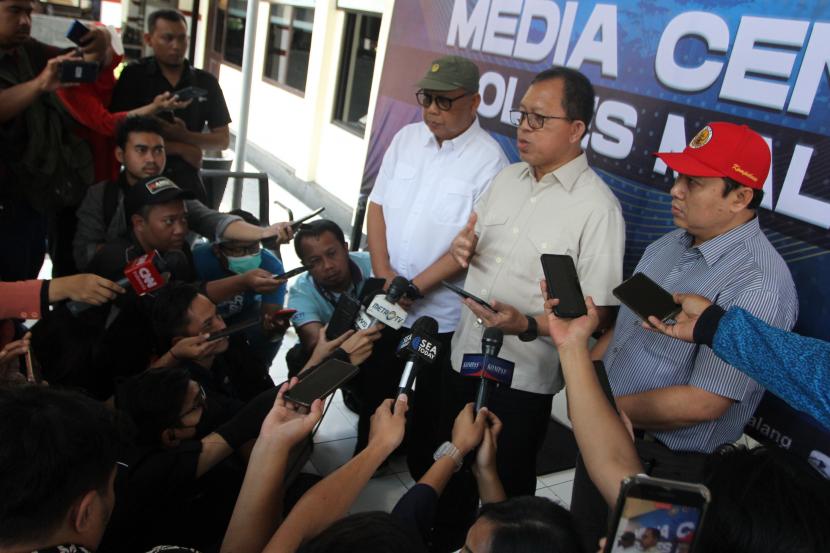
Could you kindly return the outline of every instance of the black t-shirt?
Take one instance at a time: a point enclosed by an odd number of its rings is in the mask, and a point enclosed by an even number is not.
[[[128,111],[151,103],[157,95],[168,91],[173,92],[192,86],[207,90],[207,96],[201,101],[194,99],[188,107],[174,112],[175,116],[183,120],[188,129],[193,132],[201,132],[206,123],[210,129],[226,126],[231,120],[223,94],[218,82],[214,76],[202,70],[195,68],[186,59],[182,76],[175,87],[165,78],[154,57],[150,56],[130,64],[122,72],[114,90],[110,108],[111,112]]]

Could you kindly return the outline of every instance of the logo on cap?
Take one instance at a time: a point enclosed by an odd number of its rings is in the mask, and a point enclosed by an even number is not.
[[[697,149],[702,147],[709,143],[713,135],[712,128],[708,125],[701,129],[689,144],[689,148]]]
[[[431,72],[434,73],[438,72],[440,68],[440,64],[436,63],[431,66]]]
[[[144,184],[148,192],[154,195],[163,191],[171,188],[176,189],[178,188],[173,182],[166,178],[162,177],[148,182]]]
[[[737,173],[742,175],[756,183],[758,182],[758,177],[752,173],[743,169],[739,164],[735,163],[732,166],[732,170]]]

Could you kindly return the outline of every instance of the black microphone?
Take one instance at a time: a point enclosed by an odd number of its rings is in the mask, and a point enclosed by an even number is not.
[[[483,364],[486,368],[490,358],[497,357],[503,343],[503,330],[493,327],[486,328],[481,341],[483,360]],[[493,383],[492,381],[485,377],[484,371],[480,380],[475,402],[475,412],[479,411],[481,407],[486,406]]]
[[[438,324],[436,320],[428,316],[422,316],[416,320],[412,327],[411,333],[404,337],[399,345],[397,352],[398,357],[406,359],[406,361],[399,384],[398,395],[403,394],[410,395],[418,372],[423,364],[432,364],[439,353],[439,347],[437,342]]]
[[[410,282],[404,277],[396,276],[392,281],[385,295],[380,290],[376,295],[364,298],[363,307],[355,320],[355,326],[359,331],[368,328],[377,322],[381,323],[394,329],[400,329],[404,324],[408,314],[404,309],[397,304],[408,288]]]

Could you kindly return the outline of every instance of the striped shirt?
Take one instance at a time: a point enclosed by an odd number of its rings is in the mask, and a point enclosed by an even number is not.
[[[657,240],[646,249],[634,272],[643,273],[669,291],[701,294],[725,309],[733,306],[740,307],[775,327],[790,330],[796,322],[798,305],[795,287],[786,264],[762,232],[757,218],[697,246],[692,246],[693,237],[681,228]],[[675,430],[654,432],[654,436],[672,450],[710,453],[722,444],[732,442],[741,436],[744,427],[758,405],[764,390],[759,384],[716,356],[710,348],[684,342],[641,328],[638,316],[622,306],[615,327],[613,340],[606,353],[605,362],[614,396],[622,396],[675,385],[691,385],[735,401],[720,418]]]

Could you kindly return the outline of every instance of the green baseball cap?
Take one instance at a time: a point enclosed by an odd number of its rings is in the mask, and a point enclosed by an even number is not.
[[[444,56],[432,62],[424,77],[415,85],[422,89],[438,91],[448,91],[460,88],[477,94],[479,87],[479,69],[471,60],[458,56]]]

